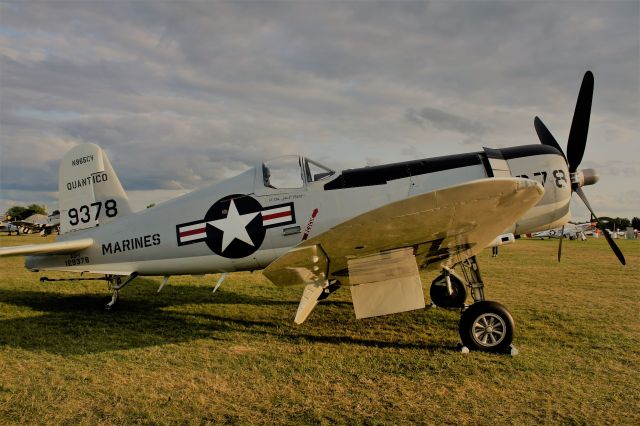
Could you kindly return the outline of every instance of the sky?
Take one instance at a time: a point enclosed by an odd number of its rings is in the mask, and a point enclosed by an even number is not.
[[[265,159],[287,154],[303,154],[336,170],[502,147],[539,143],[532,123],[538,114],[564,148],[582,76],[587,69],[595,74],[595,91],[587,147],[581,167],[596,167],[602,180],[584,191],[599,216],[640,217],[640,0],[628,1],[326,1],[288,2],[262,1],[0,1],[0,211],[15,205],[45,204],[50,211],[57,208],[57,176],[60,159],[69,148],[86,141],[104,148],[136,210],[235,175]],[[577,199],[571,205],[575,220],[587,219],[588,213]]]

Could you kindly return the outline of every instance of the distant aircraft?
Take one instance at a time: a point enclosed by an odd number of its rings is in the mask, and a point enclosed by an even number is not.
[[[5,232],[9,234],[11,234],[15,232],[19,232],[19,228],[11,222],[9,221],[0,221],[0,232]]]
[[[498,302],[487,301],[476,255],[485,247],[508,242],[516,235],[552,229],[570,220],[569,203],[573,191],[590,207],[581,187],[597,182],[594,170],[578,170],[586,144],[593,87],[593,74],[586,72],[581,87],[565,154],[538,117],[533,121],[542,144],[511,147],[348,170],[339,173],[306,157],[286,156],[263,162],[239,175],[135,214],[105,153],[96,144],[77,145],[63,157],[59,175],[59,205],[61,212],[61,234],[56,243],[1,248],[0,255],[25,254],[28,270],[56,270],[104,274],[113,292],[108,309],[116,303],[120,290],[138,276],[164,276],[163,285],[171,275],[219,273],[260,269],[276,285],[304,285],[303,292],[294,321],[299,324],[306,320],[318,302],[343,285],[350,287],[356,318],[373,317],[426,307],[419,269],[442,271],[430,286],[431,299],[438,307],[461,308],[459,328],[462,345],[474,350],[501,352],[510,351],[515,326],[510,312]],[[618,259],[624,264],[624,257],[612,239],[605,234]],[[466,308],[467,290],[475,302]]]
[[[11,222],[12,224],[20,229],[22,233],[41,233],[41,235],[49,235],[60,227],[60,214],[54,215],[34,214],[25,219]]]
[[[621,230],[617,230],[611,231],[613,230],[606,229],[606,235],[608,235],[615,239],[624,238],[625,238],[626,234],[626,232]]]
[[[547,238],[560,238],[561,235],[566,238],[572,239],[577,239],[578,237],[586,235],[586,233],[595,230],[595,223],[589,222],[575,224],[569,223],[561,227],[556,228],[531,234],[531,238],[538,238],[542,239]]]

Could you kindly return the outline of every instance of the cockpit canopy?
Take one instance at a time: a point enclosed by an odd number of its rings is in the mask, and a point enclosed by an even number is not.
[[[266,161],[262,164],[263,180],[264,186],[268,188],[279,189],[289,189],[302,188],[305,184],[319,181],[327,179],[336,173],[334,171],[312,160],[300,156],[290,155],[276,158]]]

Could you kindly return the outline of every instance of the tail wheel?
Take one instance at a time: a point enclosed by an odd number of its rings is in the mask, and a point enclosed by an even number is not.
[[[462,314],[459,326],[460,335],[463,345],[470,349],[488,352],[504,352],[508,350],[512,342],[515,328],[514,322],[512,317],[508,310],[502,305],[496,302],[490,301],[482,301],[473,304],[466,310]]]
[[[459,308],[463,307],[467,296],[466,288],[463,282],[454,275],[450,275],[451,287],[451,294],[449,294],[444,274],[439,276],[432,282],[430,289],[430,296],[432,301],[436,306],[444,308]]]

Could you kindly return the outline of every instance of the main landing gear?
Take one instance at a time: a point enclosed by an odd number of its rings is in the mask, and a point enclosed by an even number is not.
[[[431,300],[436,306],[446,308],[458,308],[462,309],[459,325],[459,330],[461,341],[461,351],[477,350],[485,352],[517,354],[517,350],[511,345],[513,338],[515,326],[512,316],[504,306],[494,301],[486,301],[484,295],[484,285],[481,278],[478,265],[475,256],[456,264],[460,267],[463,277],[458,276],[450,269],[444,269],[442,274],[433,281],[430,290]],[[470,290],[474,303],[469,306],[465,305],[467,294],[466,287]]]
[[[461,317],[459,325],[459,331],[463,347],[473,350],[502,353],[513,353],[514,348],[511,345],[515,325],[512,317],[508,310],[502,305],[496,302],[490,301],[480,301],[473,304],[463,311]]]

